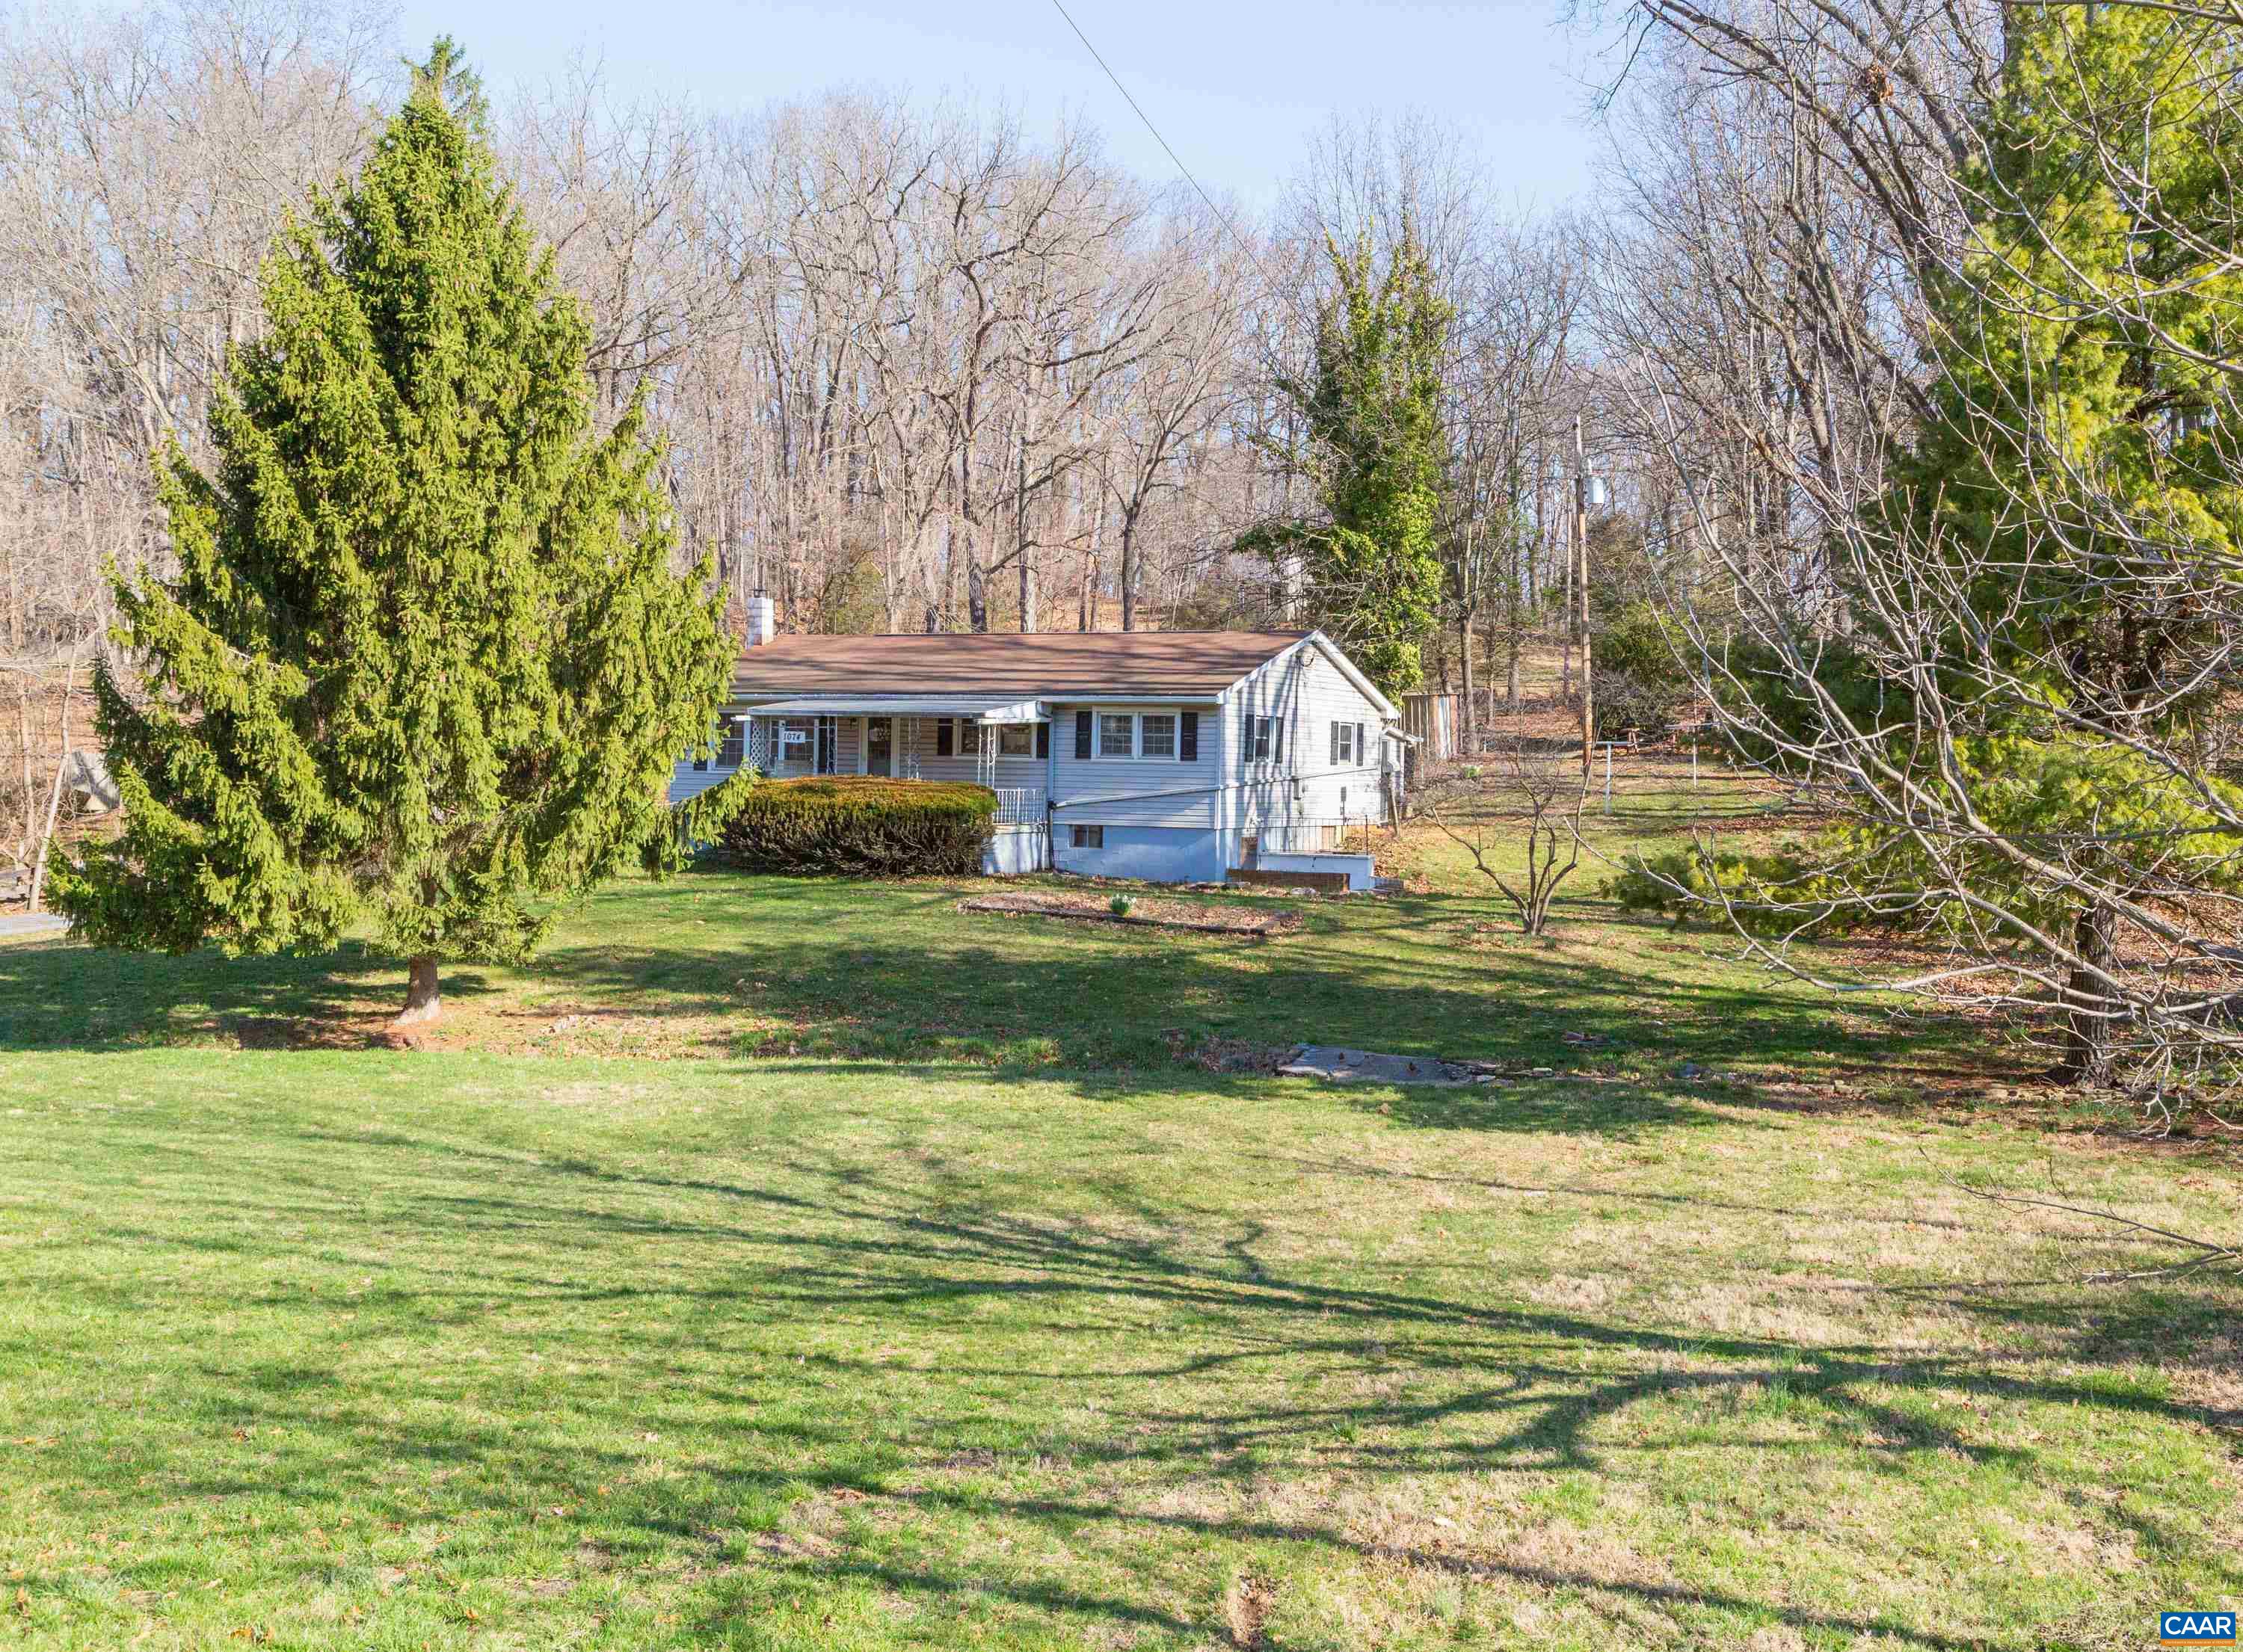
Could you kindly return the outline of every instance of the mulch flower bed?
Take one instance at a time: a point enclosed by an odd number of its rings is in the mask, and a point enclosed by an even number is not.
[[[961,900],[959,910],[1014,916],[1040,916],[1181,930],[1207,933],[1268,937],[1290,933],[1302,927],[1300,913],[1290,908],[1226,906],[1169,897],[1131,896],[1130,910],[1122,916],[1110,910],[1111,895],[1054,891],[995,894]]]

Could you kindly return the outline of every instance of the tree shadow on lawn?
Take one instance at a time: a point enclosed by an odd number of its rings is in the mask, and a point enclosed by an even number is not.
[[[1433,1126],[1537,1130],[1626,1127],[1701,1111],[1708,1099],[1750,1101],[1721,1076],[1735,1067],[1823,1078],[1872,1073],[1883,1085],[1942,1087],[1986,1077],[1986,1051],[1950,1038],[1865,1036],[1805,991],[1719,980],[1694,967],[1661,982],[1603,961],[1593,937],[1477,959],[1444,931],[1457,916],[1453,904],[1413,901],[1340,930],[1267,943],[1200,942],[1196,937],[1040,932],[1035,921],[987,917],[907,941],[866,934],[764,942],[749,953],[612,946],[556,950],[537,966],[551,991],[596,1004],[623,1001],[650,978],[662,988],[637,1014],[716,1021],[751,1013],[777,1026],[732,1039],[732,1051],[752,1058],[908,1062],[965,1058],[1002,1074],[1155,1071],[1183,1064],[1224,1071],[1305,1042],[1499,1064],[1522,1077],[1548,1067],[1549,1081],[1471,1091],[1365,1085],[1363,1104],[1397,1119]]]
[[[760,879],[742,907],[660,904],[662,890],[641,886],[594,904],[603,938],[560,944],[502,985],[473,966],[447,970],[443,990],[460,1016],[434,1040],[491,1038],[502,1051],[630,1056],[634,1038],[671,1052],[967,1063],[1000,1073],[1217,1066],[1306,1042],[1574,1071],[1599,1093],[1574,1098],[1566,1080],[1486,1095],[1381,1089],[1371,1102],[1390,1116],[1438,1127],[1581,1128],[1700,1106],[1709,1081],[1679,1078],[1686,1062],[1710,1073],[1733,1066],[1820,1077],[1872,1071],[1883,1084],[1937,1086],[1984,1075],[1987,1051],[1950,1038],[1865,1036],[1805,989],[1755,977],[1665,938],[1664,926],[1605,915],[1544,944],[1506,935],[1485,903],[1427,896],[1307,910],[1309,931],[1277,941],[1244,941],[955,912],[956,885],[865,885],[863,900],[836,905],[837,884]],[[0,951],[0,1049],[122,1049],[220,1040],[273,1048],[378,1043],[401,978],[395,963],[354,950],[306,959],[121,955],[72,946]],[[703,875],[667,887],[681,896],[731,895],[741,883]],[[1621,944],[1672,949],[1676,967],[1609,959]]]
[[[104,1281],[164,1311],[208,1393],[192,1438],[166,1437],[159,1407],[65,1448],[55,1501],[106,1524],[201,1500],[341,1501],[396,1526],[558,1517],[612,1568],[709,1575],[707,1626],[769,1607],[775,1571],[805,1592],[851,1579],[936,1608],[979,1595],[1086,1627],[1129,1627],[1182,1640],[1222,1633],[1221,1565],[1207,1584],[1209,1544],[1239,1546],[1231,1561],[1327,1576],[1340,1563],[1509,1581],[1666,1611],[1712,1612],[1739,1638],[1764,1623],[1943,1649],[1985,1643],[1912,1623],[1896,1609],[1823,1610],[1710,1581],[1553,1567],[1490,1539],[1444,1538],[1413,1521],[1402,1538],[1254,1512],[1287,1474],[1391,1480],[1405,1502],[1412,1477],[1632,1470],[1667,1449],[1701,1454],[1718,1428],[1814,1477],[1845,1465],[1948,1488],[1981,1470],[2074,1501],[2085,1517],[2107,1517],[2096,1466],[2015,1407],[2073,1407],[2110,1426],[2235,1427],[2238,1418],[2041,1360],[2044,1377],[1915,1342],[1804,1348],[1758,1335],[1701,1333],[1320,1276],[1260,1253],[1251,1221],[1100,1232],[892,1181],[865,1162],[773,1161],[782,1186],[523,1159],[394,1132],[314,1133],[324,1152],[258,1199],[215,1184],[196,1201],[201,1219],[249,1224],[276,1258],[289,1226],[334,1218],[338,1169],[391,1199],[383,1227],[420,1241],[391,1259],[394,1282],[359,1298],[347,1340],[376,1346],[472,1338],[480,1358],[454,1404],[416,1370],[360,1362],[344,1385],[314,1352],[335,1339],[336,1298],[269,1273],[253,1301],[300,1321],[307,1351],[277,1367],[200,1340],[166,1284]],[[816,1546],[763,1549],[738,1564],[742,1508],[785,1505]],[[945,1351],[938,1380],[834,1344],[911,1342]],[[1072,1544],[1106,1572],[1096,1588],[1056,1581],[1035,1558]],[[2126,1514],[2148,1549],[2169,1555],[2198,1541],[2138,1504]],[[509,1389],[527,1357],[566,1340],[569,1367],[546,1366],[520,1396]],[[255,1447],[214,1468],[207,1437],[239,1427]],[[334,1555],[264,1554],[331,1582]],[[2233,1557],[2196,1555],[2201,1569],[2243,1588]],[[853,1510],[879,1516],[836,1539],[831,1521]],[[1151,1326],[1116,1359],[1117,1324]],[[977,1348],[1032,1347],[1037,1357],[977,1357]]]
[[[0,1050],[119,1051],[220,1043],[246,1048],[367,1049],[383,1044],[382,1026],[403,1004],[404,965],[351,943],[327,955],[228,957],[214,950],[180,955],[119,952],[69,941],[0,950]],[[473,965],[453,965],[442,973],[442,991],[449,1002],[471,1003],[497,991],[486,970]]]

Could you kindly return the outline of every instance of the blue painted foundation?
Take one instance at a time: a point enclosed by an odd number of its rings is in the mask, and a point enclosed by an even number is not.
[[[1060,810],[1054,829],[1052,853],[1056,870],[1084,875],[1163,882],[1220,882],[1226,870],[1219,833],[1212,829],[1105,825],[1102,849],[1072,848],[1068,810]]]
[[[1042,826],[999,826],[984,852],[983,872],[989,875],[1016,876],[1042,870],[1047,866],[1046,834]]]

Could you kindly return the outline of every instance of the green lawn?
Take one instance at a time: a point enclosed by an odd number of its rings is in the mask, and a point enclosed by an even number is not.
[[[956,912],[957,889],[694,876],[616,889],[572,916],[534,969],[455,970],[443,1048],[371,1047],[397,972],[358,957],[297,963],[110,957],[68,944],[0,949],[0,1645],[53,1648],[1737,1647],[2140,1647],[2159,1608],[2243,1601],[2243,1291],[2232,1278],[2080,1287],[2061,1280],[2172,1254],[2073,1218],[1989,1205],[1965,1185],[2050,1192],[2191,1232],[2232,1232],[2243,1172],[2229,1148],[2138,1143],[2043,1102],[1994,1098],[2015,1077],[1983,1030],[1829,1005],[1723,959],[1713,942],[1618,921],[1585,886],[1553,946],[1508,937],[1431,845],[1433,893],[1315,907],[1307,933],[1254,943]],[[1335,1088],[1207,1069],[1228,1051],[1305,1037],[1550,1067],[1551,1076],[1470,1092]]]

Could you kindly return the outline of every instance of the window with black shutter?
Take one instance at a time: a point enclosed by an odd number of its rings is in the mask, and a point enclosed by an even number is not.
[[[947,757],[955,755],[955,724],[952,718],[940,718],[936,722],[936,756]]]
[[[1198,727],[1199,716],[1197,712],[1187,710],[1181,714],[1178,749],[1179,761],[1191,762],[1197,761]]]
[[[1089,708],[1078,708],[1075,720],[1074,755],[1077,761],[1087,762],[1090,760],[1092,753],[1094,715]]]
[[[1050,755],[1050,724],[1047,722],[1035,724],[1035,755],[1039,759],[1048,758]]]

